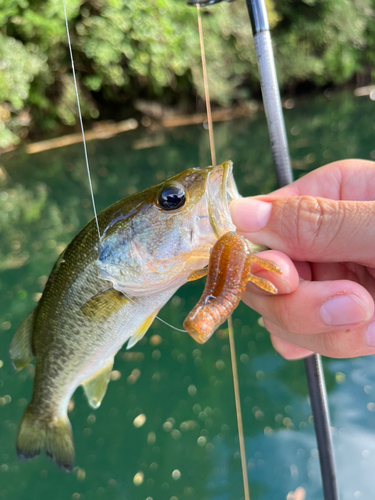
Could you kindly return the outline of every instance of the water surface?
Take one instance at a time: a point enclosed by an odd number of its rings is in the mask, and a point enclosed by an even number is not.
[[[225,326],[205,345],[199,346],[186,334],[176,332],[156,320],[144,339],[129,351],[123,349],[116,358],[113,377],[101,407],[96,412],[89,408],[80,387],[76,392],[70,413],[77,453],[75,470],[70,476],[58,470],[42,455],[32,461],[19,462],[14,451],[18,425],[32,390],[33,366],[14,374],[7,352],[13,334],[20,323],[37,302],[55,260],[64,247],[92,215],[81,144],[33,155],[17,151],[0,158],[0,499],[19,500],[34,499],[183,500],[241,500],[243,492],[228,338]],[[259,326],[257,314],[241,304],[234,314],[234,321],[251,499],[281,500],[298,487],[305,488],[307,500],[321,500],[322,494],[317,451],[302,361],[287,362],[273,351],[267,332]],[[210,161],[207,132],[201,125],[151,133],[141,130],[88,144],[97,205],[100,210],[119,199],[188,168],[207,165]],[[372,498],[375,485],[375,367],[372,357],[349,360],[324,360],[342,500]],[[286,112],[286,123],[296,177],[333,160],[350,157],[375,158],[375,104],[367,98],[355,98],[351,95],[338,95],[299,102]],[[264,116],[257,116],[214,125],[218,161],[233,159],[235,176],[242,195],[253,195],[276,188]],[[178,328],[202,292],[203,281],[185,285],[159,314]]]

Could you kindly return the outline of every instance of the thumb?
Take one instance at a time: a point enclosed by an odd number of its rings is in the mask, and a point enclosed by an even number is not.
[[[337,262],[354,261],[364,265],[373,266],[375,262],[375,202],[369,201],[339,201],[308,196],[276,197],[271,195],[258,198],[243,198],[234,200],[230,206],[233,222],[237,227],[238,231],[244,234],[250,241],[284,252],[291,258],[295,260],[318,262]]]

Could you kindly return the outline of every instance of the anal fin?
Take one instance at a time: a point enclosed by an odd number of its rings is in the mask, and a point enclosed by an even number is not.
[[[88,379],[83,382],[82,385],[90,406],[95,409],[99,407],[106,392],[114,362],[113,357],[106,365],[95,373]]]
[[[29,362],[33,359],[34,355],[32,351],[32,339],[33,321],[33,317],[34,311],[32,311],[26,319],[25,319],[16,332],[12,340],[9,352],[11,359],[16,370],[18,371],[25,367]]]

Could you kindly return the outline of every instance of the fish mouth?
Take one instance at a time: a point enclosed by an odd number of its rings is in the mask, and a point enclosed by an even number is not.
[[[233,174],[233,164],[230,160],[212,168],[208,175],[207,184],[208,213],[211,226],[215,235],[218,239],[226,233],[230,231],[235,231],[236,229],[232,221],[229,209],[229,204],[235,199],[241,197],[237,189]]]

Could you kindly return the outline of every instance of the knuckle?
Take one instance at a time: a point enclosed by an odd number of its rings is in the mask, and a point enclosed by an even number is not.
[[[279,301],[279,307],[277,313],[277,322],[282,329],[289,332],[293,334],[299,332],[296,332],[295,324],[295,314],[287,305],[286,301]]]
[[[277,297],[273,297],[274,300],[272,302],[274,305],[272,312],[274,321],[281,329],[290,333],[291,334],[297,334],[306,333],[306,322],[301,320],[299,314],[297,309],[296,311],[294,300],[289,296],[279,296]]]
[[[272,342],[275,337],[277,339],[281,337],[281,331],[280,327],[271,320],[263,316],[263,325],[270,335],[271,339]],[[276,350],[278,350],[275,344],[274,346]]]
[[[333,358],[342,358],[347,357],[343,348],[342,335],[342,331],[337,331],[335,332],[330,332],[320,335],[321,345],[321,349],[319,352],[324,355]]]
[[[296,245],[301,249],[310,250],[314,250],[314,252],[325,253],[327,249],[340,231],[343,222],[345,217],[345,204],[332,200],[307,196],[300,196],[284,204],[283,211],[285,228],[289,234],[291,244]]]
[[[331,357],[335,358],[334,353],[337,349],[333,341],[332,335],[331,335],[327,333],[325,334],[320,335],[320,342],[321,346],[319,350],[319,353],[325,356]]]

